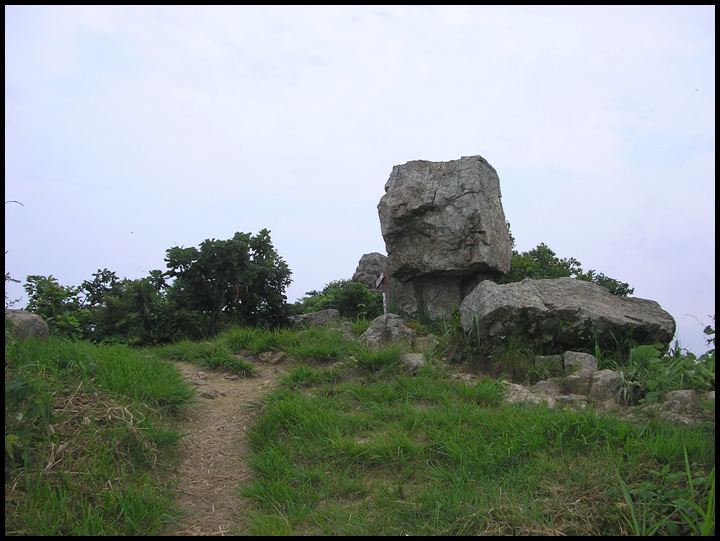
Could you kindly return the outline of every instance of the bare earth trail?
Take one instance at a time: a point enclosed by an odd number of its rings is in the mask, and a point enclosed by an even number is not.
[[[249,452],[248,438],[245,432],[251,425],[258,411],[257,402],[269,392],[283,371],[280,367],[259,363],[255,365],[258,375],[244,379],[228,372],[200,368],[196,365],[185,362],[175,362],[184,377],[198,384],[199,400],[181,428],[187,434],[181,445],[184,458],[174,473],[178,482],[176,489],[178,505],[187,515],[166,534],[171,535],[231,535],[246,531],[245,523],[247,500],[238,493],[238,486],[250,477],[251,471],[246,462]]]

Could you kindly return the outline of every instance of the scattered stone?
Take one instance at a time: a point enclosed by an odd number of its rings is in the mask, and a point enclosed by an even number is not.
[[[563,356],[559,355],[551,355],[547,356],[535,356],[535,366],[537,370],[550,376],[558,376],[564,374]]]
[[[205,372],[199,371],[197,374],[198,379],[202,379],[201,380],[207,379],[207,375]]]
[[[290,358],[285,352],[277,351],[268,351],[258,354],[258,360],[262,362],[267,363],[274,365],[288,361]]]
[[[336,321],[340,319],[339,311],[335,309],[328,309],[319,311],[303,314],[294,317],[293,320],[296,325],[306,324],[312,326],[321,326],[326,324],[330,321]]]
[[[38,315],[24,310],[14,309],[5,309],[5,318],[11,320],[12,324],[10,331],[15,338],[24,339],[28,338],[45,339],[49,338],[49,329],[47,323]]]
[[[425,365],[426,361],[424,355],[420,353],[406,353],[401,358],[401,362],[412,369],[416,369],[421,367]]]
[[[622,375],[615,371],[606,369],[594,373],[593,375],[589,394],[594,398],[600,400],[605,400],[609,399],[618,400],[622,384]]]
[[[696,406],[696,394],[694,390],[678,390],[669,392],[665,395],[664,402],[661,407],[662,411],[680,414],[690,411]]]
[[[506,392],[504,400],[509,403],[528,403],[538,405],[545,403],[551,410],[555,405],[555,399],[549,396],[537,393],[534,393],[521,385],[505,381],[500,382],[505,386]]]
[[[208,389],[201,392],[201,395],[205,397],[211,399],[215,400],[214,399],[218,398],[219,394],[217,390],[212,389]]]
[[[598,360],[593,355],[585,353],[572,351],[566,351],[563,357],[564,369],[566,375],[570,375],[582,372],[587,373],[592,373],[598,370]]]
[[[566,349],[582,349],[594,347],[596,339],[601,347],[613,347],[618,337],[629,338],[640,344],[669,344],[675,332],[675,321],[657,302],[645,299],[620,297],[610,293],[608,289],[595,283],[566,278],[536,280],[526,279],[519,282],[499,285],[491,281],[482,281],[463,301],[460,308],[462,326],[467,331],[479,332],[481,341],[497,342],[508,336],[519,335],[556,345]]]
[[[366,331],[360,336],[359,341],[371,346],[376,347],[402,340],[405,340],[412,344],[415,334],[413,330],[406,326],[402,320],[398,315],[389,313],[375,318]]]
[[[425,352],[431,352],[435,350],[440,344],[439,340],[431,334],[415,338],[415,347],[418,351]]]

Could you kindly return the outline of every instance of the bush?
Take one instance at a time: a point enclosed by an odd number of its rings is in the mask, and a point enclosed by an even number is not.
[[[321,292],[313,291],[306,293],[306,297],[293,304],[293,311],[297,314],[309,313],[327,309],[337,309],[342,316],[353,320],[362,317],[373,319],[383,314],[382,294],[371,291],[367,285],[349,280],[339,280],[328,283]]]

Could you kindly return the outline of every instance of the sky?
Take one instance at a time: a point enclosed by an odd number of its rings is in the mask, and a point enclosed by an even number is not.
[[[78,286],[104,267],[130,279],[145,277],[153,269],[166,270],[166,250],[268,229],[274,247],[291,269],[293,283],[285,290],[290,303],[332,281],[351,278],[363,253],[386,252],[376,209],[393,166],[413,160],[445,161],[481,154],[498,171],[505,214],[520,252],[545,243],[561,258],[575,257],[584,267],[631,284],[637,297],[655,300],[677,320],[679,345],[699,355],[707,350],[703,329],[714,320],[715,302],[715,6],[566,7],[410,6],[5,6],[5,267],[12,277],[24,281],[28,275],[52,275],[63,285]],[[6,283],[6,294],[22,308],[27,299],[21,284]]]

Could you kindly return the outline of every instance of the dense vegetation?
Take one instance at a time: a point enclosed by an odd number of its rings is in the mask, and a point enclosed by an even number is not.
[[[268,230],[262,230],[256,235],[238,232],[229,240],[205,240],[196,248],[171,247],[166,252],[167,271],[152,270],[147,277],[133,280],[120,278],[108,269],[99,270],[79,286],[63,286],[52,276],[31,275],[24,286],[30,299],[26,309],[42,316],[47,322],[53,334],[74,339],[142,345],[163,343],[181,339],[198,339],[214,336],[221,326],[243,324],[277,326],[287,322],[290,312],[284,291],[290,282],[291,270],[273,248]]]

